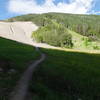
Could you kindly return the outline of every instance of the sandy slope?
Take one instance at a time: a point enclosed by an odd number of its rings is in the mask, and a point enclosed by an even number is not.
[[[20,42],[27,43],[28,44],[32,44],[33,43],[31,37],[32,31],[34,31],[38,29],[38,27],[34,24],[31,22],[0,22],[0,36],[6,38]]]
[[[36,31],[38,28],[38,26],[37,26],[31,22],[0,22],[0,37],[2,37],[13,40],[23,43],[24,43],[32,45],[39,47],[52,48],[57,48],[46,44],[39,43],[35,43],[32,39],[31,37],[32,33],[32,31]]]
[[[30,22],[0,22],[0,37],[2,37],[13,40],[23,43],[29,44],[37,47],[51,48],[56,49],[64,50],[67,51],[65,50],[70,51],[81,52],[96,53],[100,53],[100,51],[96,50],[78,50],[72,49],[74,50],[70,49],[64,49],[56,47],[41,43],[36,43],[32,40],[31,35],[32,35],[32,31],[36,31],[38,29],[38,25],[37,27],[34,23]]]

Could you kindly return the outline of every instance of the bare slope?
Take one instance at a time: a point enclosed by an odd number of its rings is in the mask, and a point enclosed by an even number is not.
[[[32,45],[38,47],[50,48],[57,49],[62,49],[62,48],[51,46],[47,44],[41,43],[36,43],[36,42],[32,40],[31,36],[33,31],[36,31],[38,28],[38,26],[31,22],[26,21],[28,22],[22,22],[19,21],[15,22],[0,22],[0,37],[2,37],[13,40],[23,43]],[[95,52],[96,53],[100,51],[96,51],[94,50],[92,51],[91,51],[91,53]],[[90,51],[85,50],[85,53],[86,52],[90,52]],[[71,50],[69,49],[65,49],[69,51]],[[73,50],[76,51],[78,50]],[[84,51],[84,50],[80,50],[83,51]]]
[[[31,22],[21,22],[17,21],[19,22],[0,22],[0,37],[3,37],[8,39],[15,40],[15,41],[27,44],[33,45],[38,47],[53,48],[57,48],[46,44],[41,43],[43,44],[39,43],[35,43],[35,41],[33,41],[32,37],[31,39],[32,32],[37,30],[38,28],[38,26]]]
[[[34,31],[38,29],[38,26],[37,26],[31,22],[0,22],[0,36],[6,38],[20,42],[30,44],[32,44],[31,34],[33,30]]]

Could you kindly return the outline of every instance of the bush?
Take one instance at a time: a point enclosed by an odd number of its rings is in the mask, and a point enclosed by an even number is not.
[[[46,43],[51,45],[61,47],[65,47],[69,48],[73,47],[72,38],[71,34],[68,34],[68,32],[66,28],[62,26],[64,25],[60,24],[59,24],[55,21],[51,21],[50,23],[44,26],[43,26],[40,28],[35,32],[34,31],[32,37],[33,37],[35,41],[36,39],[36,42]]]
[[[95,45],[97,46],[93,46],[93,49],[98,50],[100,50],[99,46]]]
[[[89,38],[84,38],[84,45],[87,47],[88,46],[90,42]]]
[[[61,42],[61,47],[63,47],[72,48],[73,46],[72,40],[72,36],[69,34],[63,34],[61,37],[60,44]]]

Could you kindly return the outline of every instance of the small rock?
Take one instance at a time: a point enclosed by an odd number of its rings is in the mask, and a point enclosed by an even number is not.
[[[78,98],[78,100],[83,100],[80,98]]]
[[[3,70],[4,69],[0,68],[0,72],[3,72]]]
[[[10,69],[8,73],[16,73],[16,70],[14,69]]]

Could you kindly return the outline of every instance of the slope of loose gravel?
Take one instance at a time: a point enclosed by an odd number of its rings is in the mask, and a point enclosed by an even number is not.
[[[2,37],[13,40],[24,43],[31,44],[32,44],[31,34],[33,30],[34,31],[38,29],[38,26],[37,26],[31,22],[0,22],[0,37]]]
[[[69,49],[65,49],[58,47],[51,46],[47,44],[41,43],[36,43],[36,42],[32,40],[31,36],[33,31],[36,31],[39,27],[33,23],[31,22],[22,22],[18,21],[20,22],[0,22],[0,37],[3,37],[8,39],[15,40],[15,41],[31,45],[38,47],[48,48],[57,49],[63,50],[67,51],[65,50],[70,51],[81,52],[96,53],[100,53],[100,51],[96,50],[81,50]]]

